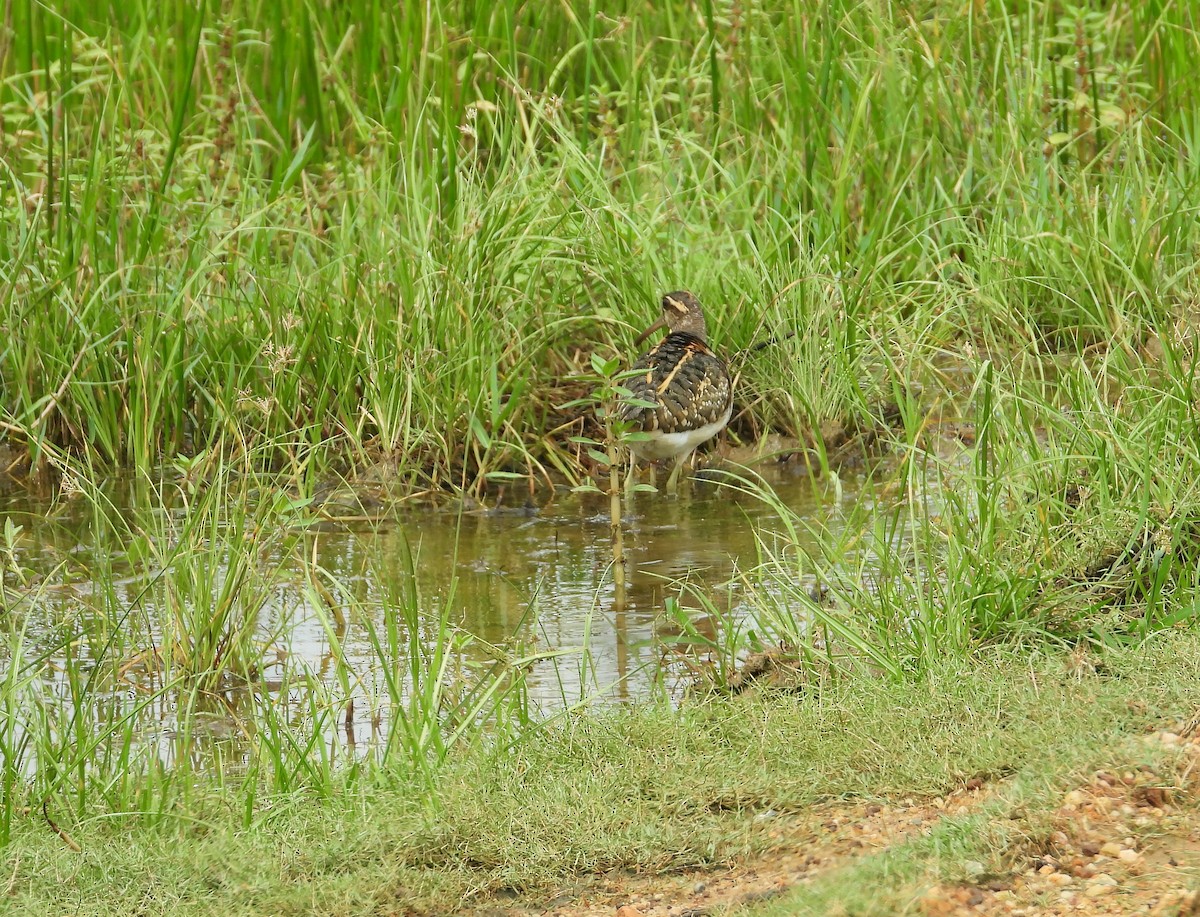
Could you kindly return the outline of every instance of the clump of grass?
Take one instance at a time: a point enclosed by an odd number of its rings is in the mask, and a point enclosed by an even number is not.
[[[1078,357],[1057,361],[1042,380],[985,361],[979,366],[963,417],[952,422],[901,408],[902,424],[892,436],[892,456],[849,511],[801,517],[752,474],[726,472],[723,485],[758,496],[775,511],[760,535],[759,564],[741,574],[744,614],[713,613],[725,628],[711,647],[719,657],[714,679],[727,686],[749,654],[780,651],[800,682],[818,682],[832,672],[856,671],[897,677],[923,673],[942,656],[970,655],[989,643],[1135,644],[1162,630],[1194,623],[1200,599],[1195,531],[1200,513],[1193,374],[1168,336],[1151,357],[1117,348],[1099,359]],[[970,431],[969,446],[956,437],[964,428]]]
[[[553,652],[487,645],[449,622],[457,604],[453,581],[445,595],[423,592],[411,563],[396,575],[369,574],[382,587],[367,594],[307,560],[309,590],[293,597],[294,555],[307,550],[313,517],[307,495],[279,490],[276,474],[255,469],[262,453],[238,467],[219,460],[215,449],[209,461],[185,462],[187,474],[145,483],[153,501],[124,509],[80,467],[57,457],[77,512],[86,511],[97,543],[123,547],[87,554],[86,569],[75,571],[71,559],[50,576],[19,579],[6,570],[5,674],[0,687],[3,805],[0,836],[7,839],[22,813],[46,807],[59,825],[102,813],[120,823],[162,827],[203,817],[216,800],[248,828],[276,798],[307,793],[327,797],[341,781],[397,779],[432,792],[438,773],[454,749],[518,734],[532,722],[523,681],[526,669]],[[316,613],[326,622],[333,676],[326,678],[290,652],[291,635],[302,617]],[[42,615],[47,596],[82,572],[89,582],[72,615]],[[355,749],[354,703],[374,726],[368,749]],[[350,661],[343,648],[348,640],[364,641],[370,651],[367,666]],[[9,542],[21,534],[9,525]]]
[[[0,320],[11,332],[0,349],[0,430],[39,461],[53,446],[146,470],[174,454],[272,443],[285,459],[322,445],[323,462],[388,460],[403,481],[478,490],[497,472],[537,478],[552,470],[578,480],[562,379],[586,368],[590,347],[627,349],[629,320],[645,318],[662,290],[686,284],[712,303],[713,336],[732,354],[771,334],[781,339],[778,355],[744,362],[735,433],[748,438],[774,430],[818,440],[823,424],[856,420],[909,369],[919,368],[931,393],[943,380],[926,370],[946,349],[1003,352],[1072,349],[1110,339],[1133,346],[1195,294],[1194,127],[1186,100],[1195,95],[1196,32],[1183,3],[1123,17],[1035,4],[1015,18],[1002,5],[934,5],[921,20],[878,7],[838,3],[797,27],[781,8],[707,5],[696,16],[639,4],[598,17],[586,3],[535,11],[513,0],[486,6],[441,0],[408,15],[362,0],[328,8],[254,0],[231,9],[68,2],[50,12],[18,2],[3,53],[4,232],[0,234]]]

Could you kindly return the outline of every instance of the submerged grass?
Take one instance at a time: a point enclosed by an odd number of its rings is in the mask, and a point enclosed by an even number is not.
[[[472,662],[468,651],[476,639],[448,622],[455,603],[453,579],[445,595],[424,594],[409,564],[397,577],[381,570],[391,558],[369,557],[356,584],[305,561],[312,547],[310,499],[278,490],[276,476],[261,476],[252,457],[244,468],[215,460],[202,480],[184,476],[147,484],[154,499],[119,510],[98,485],[60,458],[60,472],[74,494],[63,498],[88,514],[96,548],[45,576],[20,569],[23,532],[9,517],[4,618],[3,715],[0,719],[4,804],[0,817],[0,843],[7,842],[21,813],[54,809],[47,821],[71,822],[96,816],[151,827],[208,818],[216,812],[249,828],[264,799],[328,795],[366,774],[373,780],[393,771],[430,793],[436,773],[453,749],[488,737],[501,741],[529,722],[520,680],[524,668],[554,653],[521,653],[519,639],[510,647],[490,647],[490,661]],[[303,615],[320,615],[329,642],[318,671],[291,650],[294,631]],[[344,640],[351,625],[369,653],[371,673],[355,670],[345,657]],[[358,750],[354,740],[355,703],[361,722],[372,723],[375,740]],[[294,582],[296,561],[307,573],[307,588]]]

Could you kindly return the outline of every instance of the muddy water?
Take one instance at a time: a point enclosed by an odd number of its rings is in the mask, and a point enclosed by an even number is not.
[[[283,569],[259,616],[259,633],[274,653],[257,690],[278,691],[283,680],[304,673],[327,684],[331,696],[340,695],[347,677],[359,712],[350,731],[350,741],[375,741],[387,723],[372,722],[371,710],[386,707],[385,674],[369,635],[384,631],[382,620],[363,621],[399,590],[418,588],[423,616],[433,621],[442,613],[456,631],[456,664],[476,671],[492,657],[488,644],[514,655],[561,653],[529,666],[525,681],[530,707],[543,712],[591,698],[611,702],[636,697],[658,686],[678,687],[660,663],[678,624],[664,609],[668,599],[681,597],[685,611],[704,595],[722,615],[739,616],[743,604],[737,576],[757,561],[756,534],[774,528],[774,513],[759,500],[711,482],[696,481],[682,497],[639,494],[625,523],[632,576],[627,608],[613,609],[606,504],[595,497],[561,495],[534,505],[463,511],[405,509],[367,521],[351,519],[323,523],[278,557]],[[86,670],[89,653],[106,644],[96,637],[116,619],[142,631],[120,642],[131,649],[156,643],[154,592],[146,589],[149,574],[116,576],[111,589],[100,590],[86,575],[103,557],[122,558],[125,546],[97,536],[87,504],[79,498],[51,503],[21,491],[0,496],[0,527],[6,518],[24,528],[17,559],[31,580],[45,577],[49,585],[23,613],[31,646],[53,647],[74,626],[93,637],[77,641],[80,666]],[[813,482],[800,469],[774,468],[764,473],[781,501],[801,515],[819,516],[828,524],[840,515],[839,503],[854,500],[858,482]],[[302,553],[355,594],[361,610],[338,625],[317,603],[303,576]],[[118,489],[111,496],[122,513],[160,512]],[[165,697],[155,717],[161,737],[171,734],[170,700]],[[339,660],[331,650],[331,631],[344,648]],[[235,727],[215,716],[213,732]],[[16,583],[11,573],[6,579],[11,603]],[[304,716],[305,704],[297,696],[295,716]],[[124,616],[120,610],[137,605],[139,614]]]

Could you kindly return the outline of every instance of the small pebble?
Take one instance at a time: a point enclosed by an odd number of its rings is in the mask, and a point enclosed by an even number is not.
[[[1072,884],[1074,880],[1070,875],[1063,873],[1055,873],[1048,875],[1046,881],[1053,885],[1060,886],[1066,886]]]
[[[1100,853],[1109,857],[1117,857],[1120,853],[1122,848],[1119,844],[1112,842],[1105,842],[1100,849]]]
[[[705,882],[701,881],[695,884],[692,891],[696,894],[701,894],[706,891],[707,886]]]
[[[1116,887],[1112,885],[1089,885],[1084,892],[1085,897],[1090,898],[1096,898],[1112,894]]]
[[[1128,848],[1119,851],[1118,858],[1122,861],[1128,863],[1136,862],[1140,858],[1140,854],[1136,851]]]
[[[1087,887],[1084,893],[1091,898],[1097,898],[1103,894],[1108,894],[1115,891],[1118,881],[1107,873],[1100,873],[1099,875],[1087,880]],[[1103,892],[1092,891],[1098,888],[1103,888],[1107,890]]]
[[[1088,841],[1084,841],[1081,845],[1081,852],[1086,856],[1095,856],[1100,853],[1101,845],[1094,841],[1090,840]]]

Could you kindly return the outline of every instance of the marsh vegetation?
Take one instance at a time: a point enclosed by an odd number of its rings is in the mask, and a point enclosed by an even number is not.
[[[944,795],[979,774],[1015,780],[1000,798],[1032,812],[1078,769],[1100,766],[1127,737],[1195,706],[1200,553],[1200,442],[1196,364],[1200,301],[1200,13],[1190,0],[1075,5],[1051,0],[597,3],[232,0],[181,3],[7,0],[0,29],[0,768],[4,896],[28,913],[59,911],[58,876],[72,875],[80,913],[339,912],[441,911],[505,890],[548,896],[567,875],[722,865],[773,843],[754,828],[757,813],[802,811],[818,800]],[[678,499],[642,492],[626,501],[631,607],[612,611],[606,501],[580,491],[617,481],[595,408],[669,289],[700,294],[712,343],[736,371],[734,415],[704,474]],[[1000,871],[1027,847],[966,822],[944,828],[969,860]],[[906,889],[927,875],[963,879],[921,844],[877,867]],[[826,905],[863,879],[856,873],[817,889]],[[895,905],[846,900],[852,913]]]

